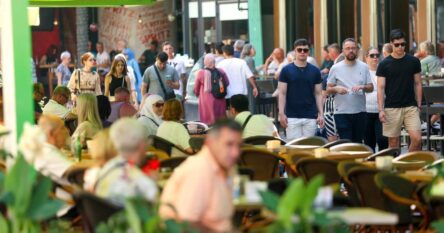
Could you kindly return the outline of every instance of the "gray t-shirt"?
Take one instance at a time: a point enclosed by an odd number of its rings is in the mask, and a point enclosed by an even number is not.
[[[148,89],[147,93],[150,94],[154,94],[159,95],[165,98],[165,95],[159,82],[159,80],[153,65],[146,69],[143,76],[143,82],[147,84],[148,85]],[[172,82],[176,82],[180,79],[179,78],[177,71],[171,66],[167,64],[164,70],[162,70],[158,69],[159,73],[161,77],[160,77],[163,82],[166,92],[173,92],[174,90],[166,84],[166,80],[171,80]]]
[[[346,64],[345,61],[340,62],[334,65],[331,69],[329,73],[328,80],[328,84],[332,83],[333,84],[344,87],[348,89],[348,93],[344,95],[336,94],[334,99],[336,108],[334,113],[341,114],[353,114],[362,112],[366,112],[366,98],[363,89],[355,93],[350,89],[355,86],[362,85],[371,84],[372,82],[367,64],[357,60],[355,64],[351,65]]]

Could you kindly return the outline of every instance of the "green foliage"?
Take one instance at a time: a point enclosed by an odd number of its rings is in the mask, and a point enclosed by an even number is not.
[[[332,232],[344,233],[348,231],[348,227],[339,220],[335,219],[329,218],[324,211],[313,211],[313,204],[318,192],[324,181],[323,176],[315,176],[306,186],[301,178],[292,181],[280,200],[276,194],[270,191],[264,191],[260,193],[263,202],[267,209],[268,209],[275,214],[275,221],[269,226],[267,228],[266,232],[275,233],[309,233],[316,229],[323,233]]]
[[[440,219],[442,220],[435,221],[431,224],[434,230],[438,233],[444,233],[444,219]]]

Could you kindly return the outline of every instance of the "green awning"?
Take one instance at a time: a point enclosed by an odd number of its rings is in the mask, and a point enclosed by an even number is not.
[[[113,7],[117,6],[138,5],[147,5],[157,1],[155,0],[29,0],[29,5],[39,7]]]

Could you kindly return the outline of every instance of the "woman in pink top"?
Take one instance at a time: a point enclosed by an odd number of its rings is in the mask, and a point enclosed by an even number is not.
[[[194,92],[199,99],[199,111],[200,121],[211,126],[217,119],[225,117],[226,103],[225,96],[222,94],[216,97],[212,91],[213,83],[211,82],[219,82],[220,93],[226,93],[226,88],[229,84],[228,78],[223,70],[215,68],[215,58],[213,54],[207,54],[204,59],[204,69],[197,71],[195,83]]]

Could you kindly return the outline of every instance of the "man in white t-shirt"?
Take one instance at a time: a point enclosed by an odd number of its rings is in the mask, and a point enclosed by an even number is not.
[[[70,89],[65,86],[57,86],[53,92],[53,96],[52,97],[42,110],[44,115],[45,114],[51,114],[59,117],[60,119],[65,120],[74,119],[78,117],[74,114],[65,106],[68,102],[70,98],[71,94]]]
[[[180,78],[180,85],[179,89],[175,90],[174,89],[175,94],[180,96],[184,96],[184,91],[183,87],[186,82],[186,72],[185,65],[183,61],[174,57],[174,48],[172,44],[168,41],[167,41],[162,44],[162,51],[166,53],[168,55],[168,59],[167,64],[168,64],[174,68],[177,72]]]
[[[96,45],[97,54],[96,56],[96,60],[98,71],[100,75],[106,75],[107,72],[108,74],[110,67],[110,57],[108,53],[104,50],[104,46],[102,42],[97,42]]]
[[[237,94],[248,95],[247,78],[250,83],[252,87],[253,95],[255,98],[258,94],[258,91],[253,73],[251,71],[245,61],[241,59],[233,57],[234,51],[233,47],[231,45],[227,45],[223,47],[223,52],[225,59],[220,62],[216,67],[224,70],[226,74],[230,83],[227,88],[227,92],[226,99],[229,100],[232,96]],[[226,105],[229,106],[229,104]]]

